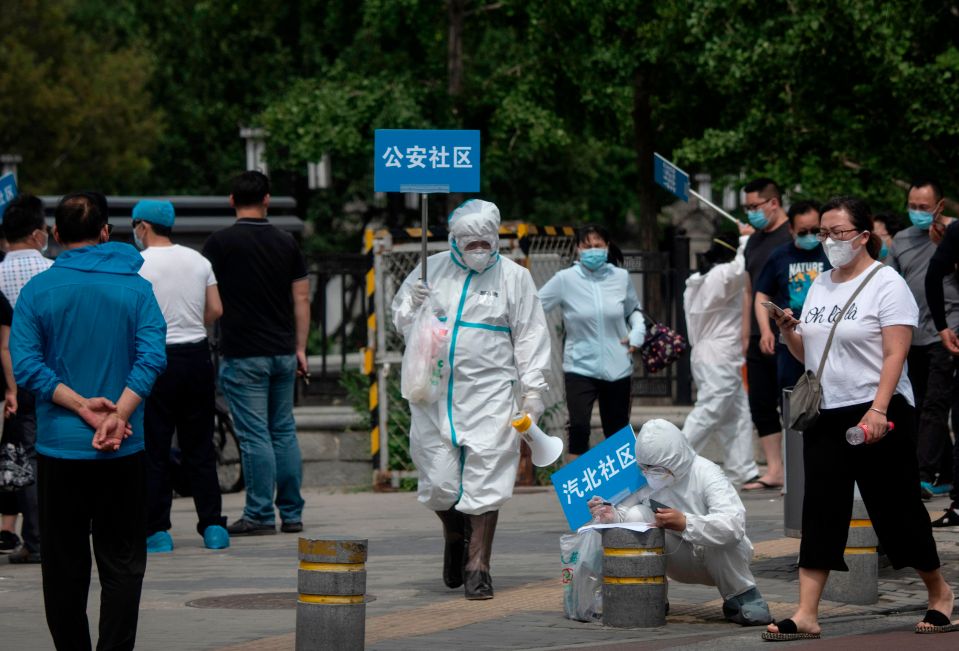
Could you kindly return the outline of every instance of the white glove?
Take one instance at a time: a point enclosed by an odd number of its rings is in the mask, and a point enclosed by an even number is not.
[[[521,408],[522,411],[530,415],[530,416],[534,424],[538,421],[545,411],[545,404],[537,392],[530,392],[524,396]]]
[[[594,520],[599,523],[608,524],[614,523],[618,521],[617,515],[613,507],[605,503],[602,497],[595,496],[588,501],[587,505]]]
[[[644,318],[641,312],[637,311],[633,311],[629,316],[627,320],[631,328],[628,335],[628,342],[631,347],[640,348],[644,342],[646,333]]]
[[[418,309],[430,294],[430,287],[421,281],[414,283],[410,293],[411,304],[414,309]]]

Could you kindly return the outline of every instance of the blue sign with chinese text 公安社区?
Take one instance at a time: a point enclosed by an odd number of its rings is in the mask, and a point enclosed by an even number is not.
[[[654,153],[654,179],[656,183],[665,189],[684,201],[689,201],[688,191],[689,187],[689,178],[688,174],[657,153]]]
[[[374,172],[374,192],[429,193],[480,192],[480,132],[476,130],[418,130],[376,129],[375,133]]]
[[[11,172],[0,177],[0,223],[2,223],[2,217],[8,203],[17,196],[18,192],[15,175]]]
[[[553,474],[551,480],[570,527],[573,531],[590,522],[592,518],[586,503],[597,495],[615,504],[647,483],[636,464],[635,453],[636,436],[631,426],[628,425],[617,433]]]

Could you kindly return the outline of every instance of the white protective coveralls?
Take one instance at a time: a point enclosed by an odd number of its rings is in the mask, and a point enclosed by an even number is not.
[[[684,583],[715,585],[726,602],[755,588],[756,583],[749,567],[754,548],[745,533],[745,508],[735,488],[717,465],[695,453],[677,428],[666,420],[656,419],[647,422],[636,437],[636,464],[662,467],[669,470],[675,478],[670,486],[652,491],[646,485],[614,508],[620,522],[650,522],[652,515],[648,506],[639,501],[651,497],[666,506],[684,512],[687,528],[682,532],[666,530],[667,575],[672,579]],[[767,623],[772,620],[760,617],[754,623]]]
[[[523,399],[535,394],[540,400],[547,388],[544,374],[550,363],[550,341],[544,314],[530,271],[498,254],[500,215],[494,203],[471,199],[455,210],[449,220],[451,250],[428,257],[428,280],[434,305],[439,304],[453,324],[448,355],[449,377],[436,404],[410,404],[412,418],[410,436],[411,456],[419,472],[418,500],[438,513],[454,507],[463,514],[478,515],[498,509],[511,496],[519,462],[519,439],[509,422]],[[406,335],[415,315],[410,292],[421,276],[418,265],[408,276],[396,294],[392,306],[394,325]],[[469,267],[463,253],[468,243],[477,240],[488,241],[493,253],[484,269],[476,271]]]
[[[687,281],[683,299],[689,338],[692,345],[691,370],[697,389],[697,399],[683,426],[683,433],[695,451],[701,452],[711,434],[716,434],[725,453],[724,468],[733,483],[742,484],[760,475],[753,453],[753,428],[747,395],[743,382],[742,326],[743,296],[747,277],[744,256],[746,237],[742,237],[734,261],[716,265],[705,274],[695,273]]]

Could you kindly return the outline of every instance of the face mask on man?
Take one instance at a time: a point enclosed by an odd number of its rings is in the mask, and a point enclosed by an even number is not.
[[[580,260],[581,264],[591,271],[595,271],[601,267],[607,262],[608,252],[607,248],[591,248],[580,251]]]
[[[137,228],[133,228],[133,235],[134,243],[137,249],[142,251],[146,248],[145,244],[139,236],[137,232]]]
[[[909,210],[908,213],[911,223],[916,227],[922,230],[928,230],[932,224],[935,217],[933,213],[925,211]]]
[[[832,267],[837,268],[847,265],[856,257],[857,250],[853,248],[853,240],[846,241],[836,240],[830,237],[823,242],[823,246],[828,259]]]
[[[795,243],[798,248],[805,250],[814,250],[819,244],[818,237],[814,234],[805,234],[795,238]]]
[[[655,467],[645,471],[644,475],[649,486],[654,492],[670,486],[675,482],[676,477],[667,468]]]
[[[769,222],[765,214],[762,210],[756,209],[758,210],[747,211],[747,218],[751,226],[752,226],[758,230],[761,230],[767,226]]]
[[[887,244],[883,241],[879,254],[879,260],[884,260],[888,256],[889,250]]]

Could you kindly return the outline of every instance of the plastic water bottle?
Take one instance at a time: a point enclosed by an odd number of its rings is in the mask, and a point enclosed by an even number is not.
[[[857,446],[864,443],[869,430],[868,426],[864,423],[862,423],[848,429],[845,436],[847,441],[850,445]],[[894,429],[894,423],[890,421],[888,424],[887,433]]]

